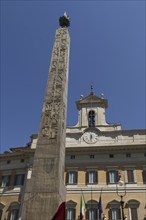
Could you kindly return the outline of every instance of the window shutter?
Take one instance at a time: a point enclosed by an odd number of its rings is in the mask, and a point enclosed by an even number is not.
[[[11,215],[11,210],[9,210],[8,216],[8,220],[10,219]]]
[[[24,185],[25,174],[22,174],[21,185]]]
[[[74,172],[75,178],[75,183],[73,184],[77,184],[78,180],[78,172],[76,171]]]
[[[94,171],[94,184],[98,183],[97,182],[97,171]]]
[[[121,219],[121,211],[122,210],[118,209],[118,218]]]
[[[15,184],[15,179],[16,171],[14,170],[12,170],[10,178],[10,183],[9,184],[10,186],[14,186]]]
[[[133,183],[134,181],[134,179],[133,170],[127,170],[128,181],[129,183]]]
[[[144,185],[146,182],[146,170],[143,170],[142,174],[143,180]]]
[[[2,173],[0,171],[0,186],[2,186]]]
[[[86,184],[90,183],[89,182],[89,174],[87,170],[86,172]]]
[[[118,171],[115,171],[115,183],[118,183],[119,180]]]
[[[96,183],[98,183],[98,171],[96,171]]]
[[[17,175],[15,175],[14,185],[16,186],[17,184]]]
[[[86,220],[89,220],[89,209],[87,209],[86,214]]]
[[[65,210],[65,220],[67,220],[67,207]]]
[[[95,214],[94,218],[97,219],[98,214],[98,210],[96,208],[95,211],[94,216]]]
[[[11,175],[9,175],[8,178],[7,186],[10,186],[10,183]]]
[[[111,220],[112,220],[112,212],[111,208],[108,212],[108,219]]]
[[[77,219],[76,218],[76,209],[73,209],[73,220]]]
[[[137,211],[137,209],[135,208],[131,208],[131,212],[132,220],[138,220]]]
[[[109,172],[107,170],[106,175],[106,181],[108,185],[109,182]]]
[[[66,186],[69,182],[69,174],[70,173],[66,172]]]
[[[2,215],[3,211],[1,208],[0,213],[0,219],[2,219]]]

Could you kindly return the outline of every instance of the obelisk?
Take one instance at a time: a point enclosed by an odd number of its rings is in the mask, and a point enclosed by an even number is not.
[[[53,48],[46,90],[42,111],[40,126],[34,159],[33,163],[31,179],[27,179],[26,187],[24,197],[22,204],[22,211],[21,220],[51,220],[57,209],[60,203],[65,200],[66,192],[64,184],[65,149],[66,125],[67,94],[68,88],[68,80],[69,58],[70,40],[68,28],[70,24],[69,18],[66,13],[59,20],[60,24],[60,28],[56,30],[55,40]]]

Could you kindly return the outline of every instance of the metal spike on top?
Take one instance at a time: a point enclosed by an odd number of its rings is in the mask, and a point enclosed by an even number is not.
[[[93,90],[93,86],[92,83],[90,89],[91,87],[91,94],[93,95],[94,94]]]
[[[66,12],[64,12],[64,15],[59,18],[59,23],[62,28],[67,27],[71,26],[70,25],[70,19]]]

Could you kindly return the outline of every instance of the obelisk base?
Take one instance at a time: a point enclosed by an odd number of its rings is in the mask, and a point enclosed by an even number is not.
[[[66,194],[66,190],[65,185],[63,189],[63,186],[59,194],[56,192],[48,194],[48,191],[47,193],[43,192],[25,193],[24,204],[23,204],[24,209],[22,209],[27,211],[21,215],[24,217],[20,219],[23,220],[51,220],[54,215],[57,212],[56,207],[60,207],[58,206],[64,201],[65,201],[64,195]],[[43,212],[43,216],[42,214]]]

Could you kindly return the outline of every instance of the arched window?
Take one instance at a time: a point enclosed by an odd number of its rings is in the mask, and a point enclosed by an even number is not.
[[[108,215],[108,219],[111,220],[117,220],[121,219],[120,204],[118,201],[114,200],[110,202],[109,202],[107,206],[109,210]]]
[[[92,110],[90,110],[88,114],[88,126],[91,127],[95,127],[95,112]]]
[[[76,218],[76,207],[77,203],[71,200],[67,202],[66,205],[66,220],[75,220]]]
[[[132,220],[138,220],[138,211],[137,213],[138,209],[138,208],[140,204],[140,202],[136,200],[130,200],[127,202],[127,206],[129,210],[129,219]]]
[[[5,208],[4,204],[0,203],[0,220],[2,220],[2,217],[4,206]]]
[[[8,220],[18,220],[19,207],[19,203],[18,202],[14,202],[10,204],[12,205],[9,206],[9,211]]]
[[[97,220],[98,218],[98,202],[94,200],[91,200],[87,202],[87,206],[86,217],[87,220]]]

